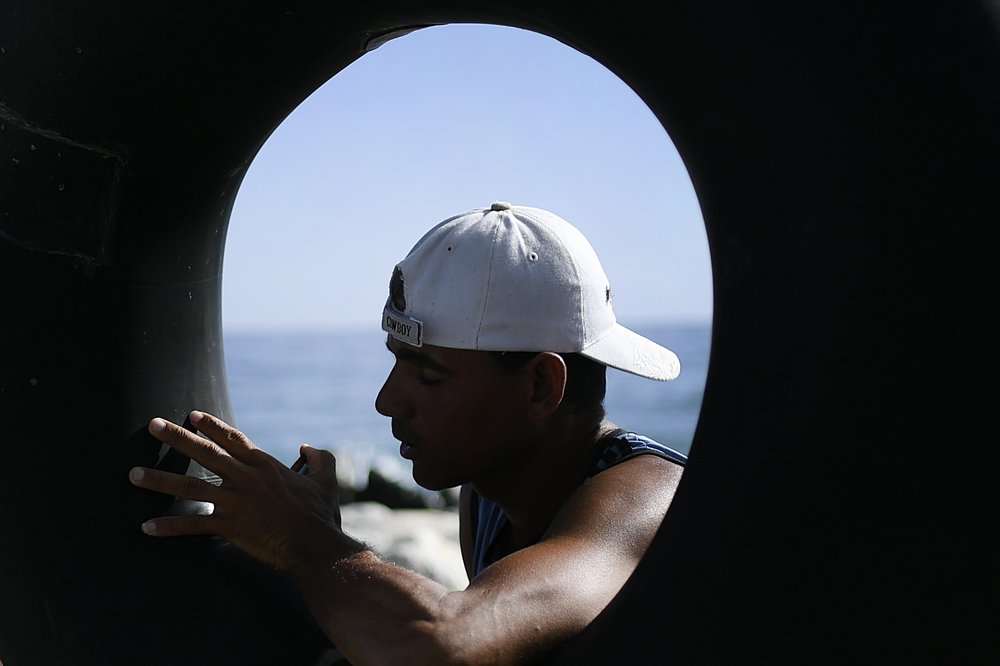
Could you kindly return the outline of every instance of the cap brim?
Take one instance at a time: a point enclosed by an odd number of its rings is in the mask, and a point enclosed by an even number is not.
[[[655,380],[664,381],[675,379],[680,374],[680,361],[672,351],[620,325],[616,324],[612,332],[587,348],[581,351],[580,354],[608,366],[633,374]]]

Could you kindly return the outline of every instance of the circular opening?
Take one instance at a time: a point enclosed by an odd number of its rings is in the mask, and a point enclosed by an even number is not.
[[[578,226],[594,245],[610,278],[618,321],[674,349],[682,359],[682,377],[666,385],[609,370],[607,408],[611,420],[687,452],[690,447],[704,388],[711,320],[711,277],[706,233],[690,179],[667,133],[636,94],[598,62],[552,39],[529,31],[494,26],[453,25],[421,30],[385,43],[332,78],[299,106],[270,137],[251,166],[238,195],[227,239],[223,309],[230,391],[239,426],[282,461],[292,462],[303,440],[365,464],[396,467],[401,478],[408,477],[386,419],[375,412],[372,402],[392,363],[378,321],[393,266],[431,225],[456,213],[502,201],[547,208]]]

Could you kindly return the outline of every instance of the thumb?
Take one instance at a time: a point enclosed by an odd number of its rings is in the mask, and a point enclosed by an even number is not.
[[[336,461],[334,456],[328,451],[317,449],[312,447],[307,444],[300,445],[300,453],[305,459],[308,466],[308,476],[326,485],[336,482]]]

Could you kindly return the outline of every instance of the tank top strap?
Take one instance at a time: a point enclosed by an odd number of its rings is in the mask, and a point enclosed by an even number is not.
[[[640,455],[655,455],[681,465],[685,465],[687,461],[687,456],[648,437],[619,428],[605,435],[598,443],[594,462],[591,467],[587,477],[592,477],[601,472],[620,463]]]

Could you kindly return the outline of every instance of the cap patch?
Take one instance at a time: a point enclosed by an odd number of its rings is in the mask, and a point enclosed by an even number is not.
[[[405,312],[406,306],[403,275],[401,269],[397,266],[394,270],[389,284],[390,299],[393,306],[398,312]]]
[[[422,322],[400,314],[386,306],[383,311],[382,324],[382,329],[391,336],[405,343],[418,347],[422,347]]]

